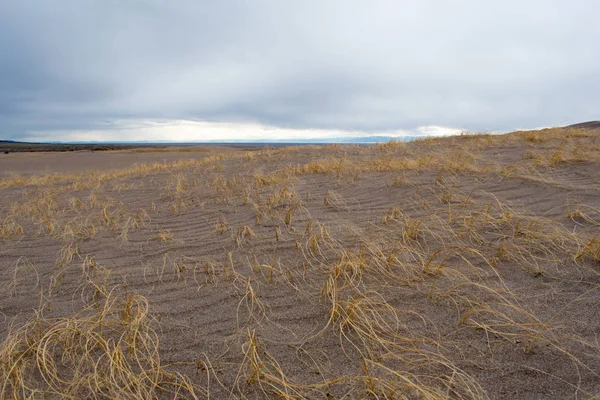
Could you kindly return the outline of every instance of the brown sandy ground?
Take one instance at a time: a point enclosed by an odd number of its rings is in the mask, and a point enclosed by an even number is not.
[[[248,150],[256,150],[261,147],[228,146],[214,145],[205,146],[193,146],[141,147],[129,149],[122,149],[118,151],[94,152],[85,150],[70,152],[25,152],[5,154],[0,153],[0,178],[15,176],[63,174],[72,174],[78,172],[92,172],[130,168],[138,164],[146,164],[172,162],[184,159],[202,159],[208,154],[222,154],[226,155],[233,152]]]
[[[600,397],[600,134],[585,130],[556,129],[503,135],[474,135],[371,146],[311,146],[275,149],[149,154],[145,164],[124,163],[116,169],[84,170],[86,157],[134,157],[135,153],[104,153],[64,159],[71,171],[52,167],[49,174],[13,173],[0,177],[0,398],[143,399],[157,398],[418,399],[591,399]],[[48,162],[43,154],[30,163]]]

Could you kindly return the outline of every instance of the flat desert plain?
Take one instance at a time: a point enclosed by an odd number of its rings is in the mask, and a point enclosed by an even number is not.
[[[269,148],[201,147],[0,155],[0,399],[272,399],[591,399],[600,397],[600,132],[587,129],[550,129],[499,135],[470,135],[367,146],[340,145]]]

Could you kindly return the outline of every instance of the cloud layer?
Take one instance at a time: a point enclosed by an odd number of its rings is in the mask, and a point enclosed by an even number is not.
[[[0,138],[46,137],[56,139],[91,133],[94,141],[116,132],[137,137],[145,130],[130,129],[132,123],[160,121],[162,133],[173,134],[184,120],[188,124],[235,127],[261,126],[279,130],[279,135],[288,136],[298,132],[321,131],[401,132],[432,125],[476,131],[559,125],[598,118],[600,107],[599,51],[600,28],[595,19],[600,7],[596,1],[434,1],[411,2],[346,0],[277,2],[264,0],[192,1],[126,1],[58,0],[53,2],[3,1],[0,10]]]

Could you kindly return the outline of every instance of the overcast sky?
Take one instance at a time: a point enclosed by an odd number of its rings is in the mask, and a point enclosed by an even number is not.
[[[0,0],[0,139],[53,140],[156,140],[265,139],[374,134],[436,134],[469,131],[501,131],[559,125],[600,119],[600,2],[595,0],[495,1],[472,0],[405,1],[323,0],[272,1],[251,0],[187,1],[133,0]]]

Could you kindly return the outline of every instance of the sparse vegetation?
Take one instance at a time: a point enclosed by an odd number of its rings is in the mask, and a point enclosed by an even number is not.
[[[203,158],[188,158],[194,151],[188,148],[178,160],[138,164],[121,170],[37,175],[15,175],[0,177],[0,314],[0,398],[84,398],[161,399],[198,398],[373,399],[597,398],[600,394],[600,350],[597,319],[600,254],[600,149],[597,132],[554,129],[498,135],[476,134],[365,146],[305,146],[233,150],[221,155],[206,149]],[[151,156],[155,152],[177,154],[171,150],[143,149],[135,157]]]

